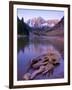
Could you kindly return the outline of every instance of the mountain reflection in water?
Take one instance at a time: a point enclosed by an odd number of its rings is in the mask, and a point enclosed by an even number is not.
[[[18,46],[17,61],[17,76],[18,74],[17,79],[19,80],[23,80],[23,75],[29,71],[30,73],[31,72],[33,72],[32,68],[30,71],[28,70],[30,69],[31,61],[32,59],[44,54],[48,52],[49,47],[52,47],[59,51],[62,57],[62,59],[60,61],[60,65],[55,68],[52,75],[48,76],[49,75],[41,75],[41,74],[36,77],[35,79],[48,79],[59,78],[63,78],[64,76],[64,59],[63,61],[64,57],[64,42],[62,37],[46,37],[48,38],[44,37],[43,38],[41,37],[30,38],[26,37],[18,37]]]

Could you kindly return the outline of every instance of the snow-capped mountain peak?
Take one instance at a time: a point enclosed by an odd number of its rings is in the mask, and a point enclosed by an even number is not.
[[[52,27],[60,21],[58,20],[45,20],[41,17],[34,17],[36,18],[29,19],[27,22],[27,24],[31,27],[44,27],[45,26]]]

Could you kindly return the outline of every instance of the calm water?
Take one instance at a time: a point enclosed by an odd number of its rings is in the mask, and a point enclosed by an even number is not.
[[[23,80],[23,75],[28,72],[33,72],[33,71],[30,67],[31,61],[32,59],[41,55],[47,53],[49,47],[53,47],[59,51],[62,56],[62,59],[60,61],[60,65],[55,68],[53,74],[49,76],[47,74],[43,76],[42,74],[41,76],[41,74],[36,77],[35,79],[45,79],[52,78],[50,79],[55,78],[63,78],[64,76],[64,60],[63,59],[64,55],[63,51],[64,52],[63,46],[64,46],[63,42],[58,41],[60,42],[57,41],[59,40],[55,40],[59,37],[52,37],[54,38],[50,37],[39,37],[35,36],[37,37],[29,37],[31,38],[27,37],[18,37],[18,46],[17,61],[17,74],[18,80]]]

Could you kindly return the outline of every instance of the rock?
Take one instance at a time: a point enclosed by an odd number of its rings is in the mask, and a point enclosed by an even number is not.
[[[31,76],[31,79],[33,79],[39,74],[43,72],[45,68],[45,66],[40,66],[40,68],[39,69],[34,71]]]
[[[37,57],[38,58],[34,58],[31,63],[31,68],[35,69],[34,70],[30,75],[30,73],[26,73],[23,77],[25,81],[26,80],[34,79],[37,75],[41,74],[45,75],[44,74],[48,73],[49,74],[53,73],[53,71],[56,66],[56,65],[60,63],[61,55],[57,50],[52,47],[49,47],[48,52],[47,53]]]
[[[50,74],[50,70],[51,72],[54,68],[54,65],[50,63],[46,64],[48,65],[44,65],[40,66],[40,68],[34,71],[31,75],[31,79],[33,79],[39,74],[45,74],[49,72]]]
[[[40,66],[44,66],[44,65],[48,64],[48,61],[44,62],[40,61],[37,63],[32,65],[33,68],[35,69],[39,69]]]
[[[50,63],[55,64],[60,63],[61,55],[56,49],[52,47],[53,48],[49,48],[48,51],[47,57],[48,57]]]
[[[48,63],[45,67],[44,73],[43,71],[42,74],[45,74],[53,70],[54,69],[54,65],[50,63]]]
[[[40,67],[42,65],[44,65],[48,63],[49,62],[55,65],[55,64],[59,64],[60,62],[61,56],[59,52],[53,48],[49,48],[48,51],[49,52],[36,58],[32,60],[32,62],[31,66],[35,69],[36,67],[36,69]]]
[[[30,73],[26,73],[25,75],[24,73],[23,79],[25,80],[29,80],[31,76],[31,74]]]

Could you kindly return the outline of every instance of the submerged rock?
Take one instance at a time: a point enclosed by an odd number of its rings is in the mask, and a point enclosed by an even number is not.
[[[23,79],[25,80],[29,80],[31,75],[30,73],[26,73],[25,75],[24,73]]]
[[[29,73],[28,71],[25,75],[24,73],[23,79],[24,77],[24,80],[29,80],[33,79],[38,75],[40,74],[45,75],[47,73],[52,73],[53,70],[55,70],[53,69],[57,67],[55,66],[60,64],[61,56],[61,55],[55,48],[51,47],[51,49],[49,46],[48,53],[44,54],[33,59],[31,63],[31,67],[29,67],[33,69],[33,72]]]
[[[60,62],[61,56],[59,52],[53,48],[49,48],[48,51],[48,53],[42,55],[32,60],[32,62],[31,66],[34,68],[38,68],[42,65],[46,65],[48,62],[53,64],[56,65],[54,64],[59,64]]]

